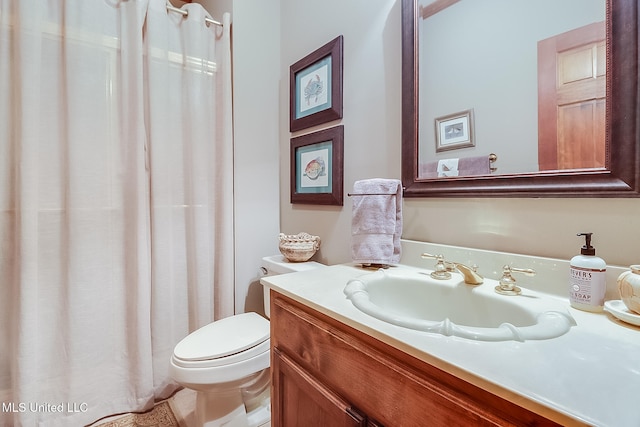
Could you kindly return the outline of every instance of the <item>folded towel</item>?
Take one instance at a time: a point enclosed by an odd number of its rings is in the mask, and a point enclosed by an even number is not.
[[[400,239],[402,231],[402,185],[400,180],[375,178],[355,182],[352,197],[352,260],[357,263],[368,264],[399,264],[401,252]]]
[[[461,176],[484,175],[491,173],[491,169],[489,156],[477,156],[457,159],[444,159],[437,161],[419,163],[418,178],[433,178],[447,176]],[[453,168],[453,161],[457,161],[457,168]]]
[[[451,159],[443,159],[438,161],[437,170],[439,177],[446,176],[458,176],[459,170],[459,158],[453,158]]]

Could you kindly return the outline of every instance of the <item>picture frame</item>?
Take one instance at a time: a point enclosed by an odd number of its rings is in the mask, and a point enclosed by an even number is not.
[[[343,177],[344,127],[340,125],[335,127],[322,130],[291,139],[290,150],[290,202],[294,204],[343,205]]]
[[[441,152],[471,147],[475,147],[474,132],[474,118],[473,109],[469,109],[464,111],[437,118],[435,120],[436,144],[436,152]]]
[[[334,39],[290,66],[290,132],[293,132],[330,121],[342,118],[343,112],[343,36],[341,35]]]

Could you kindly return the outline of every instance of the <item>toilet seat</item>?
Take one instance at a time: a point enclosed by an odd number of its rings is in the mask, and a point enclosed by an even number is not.
[[[238,363],[269,352],[270,342],[269,336],[270,332],[269,321],[256,313],[250,312],[224,318],[206,325],[193,332],[178,343],[174,349],[172,360],[175,365],[185,368],[203,368],[221,366]]]

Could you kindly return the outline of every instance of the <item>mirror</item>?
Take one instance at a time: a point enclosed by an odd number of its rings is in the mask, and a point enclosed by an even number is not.
[[[549,20],[527,19],[527,22],[544,22],[545,31],[526,30],[533,39],[528,42],[536,51],[528,61],[534,70],[518,71],[516,64],[526,60],[505,61],[498,58],[500,50],[493,53],[486,40],[480,40],[480,47],[472,47],[467,36],[457,48],[451,44],[459,35],[486,33],[495,26],[488,18],[480,22],[466,22],[454,13],[463,13],[476,18],[487,10],[464,12],[463,8],[481,4],[484,9],[488,2],[470,2],[466,0],[437,0],[427,7],[419,7],[417,0],[402,0],[403,71],[402,176],[406,197],[449,196],[467,196],[634,197],[640,195],[640,186],[637,132],[639,123],[637,102],[638,79],[638,5],[636,0],[606,0],[606,31],[600,18],[605,8],[601,2],[568,27],[564,24],[552,25]],[[568,113],[556,114],[562,107],[551,106],[555,122],[553,126],[542,125],[546,110],[539,107],[545,102],[545,78],[540,79],[540,63],[546,48],[561,45],[555,36],[571,33],[576,26],[585,28],[593,34],[594,44],[588,51],[594,60],[595,75],[607,76],[596,84],[600,98],[591,103],[589,108],[599,114],[602,125],[592,125],[589,134],[598,136],[584,152],[588,159],[566,161],[565,151],[556,149],[570,132],[557,131],[563,127],[571,132],[584,127],[569,119],[566,126],[559,117],[573,117]],[[488,84],[476,84],[489,81],[481,73],[483,55],[495,64],[510,64],[492,73],[506,86],[508,81],[510,99],[492,102],[497,96]],[[556,59],[551,70],[553,90],[563,62]],[[502,2],[501,10],[490,14],[505,22],[508,2]],[[515,82],[511,74],[528,74],[528,83]],[[566,146],[575,147],[585,143],[586,138],[581,136]],[[480,168],[467,173],[465,168],[478,162],[472,159],[481,159]],[[452,78],[463,71],[476,72],[471,77]],[[469,66],[455,65],[455,56],[462,57]],[[449,78],[433,82],[440,69]],[[497,154],[497,161],[489,163],[491,153]],[[444,30],[460,24],[460,31]],[[471,98],[471,92],[480,92],[480,98]],[[439,88],[449,89],[445,94],[438,94]],[[503,129],[493,134],[489,133],[492,128]],[[567,62],[584,55],[577,53]],[[550,58],[560,57],[553,50]],[[525,104],[523,111],[515,104]],[[581,50],[561,49],[574,53]],[[494,32],[503,35],[506,29]],[[531,99],[522,94],[528,91]],[[601,40],[606,33],[606,43]]]

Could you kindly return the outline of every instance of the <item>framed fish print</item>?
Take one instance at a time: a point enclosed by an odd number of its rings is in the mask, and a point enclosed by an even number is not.
[[[343,96],[342,92],[343,70],[343,35],[339,36],[297,62],[290,67],[290,131],[293,132],[330,121],[343,118]]]
[[[290,158],[291,172],[291,184],[290,203],[329,205],[343,206],[343,149],[344,127],[340,125],[332,128],[322,130],[291,139],[291,154]]]

